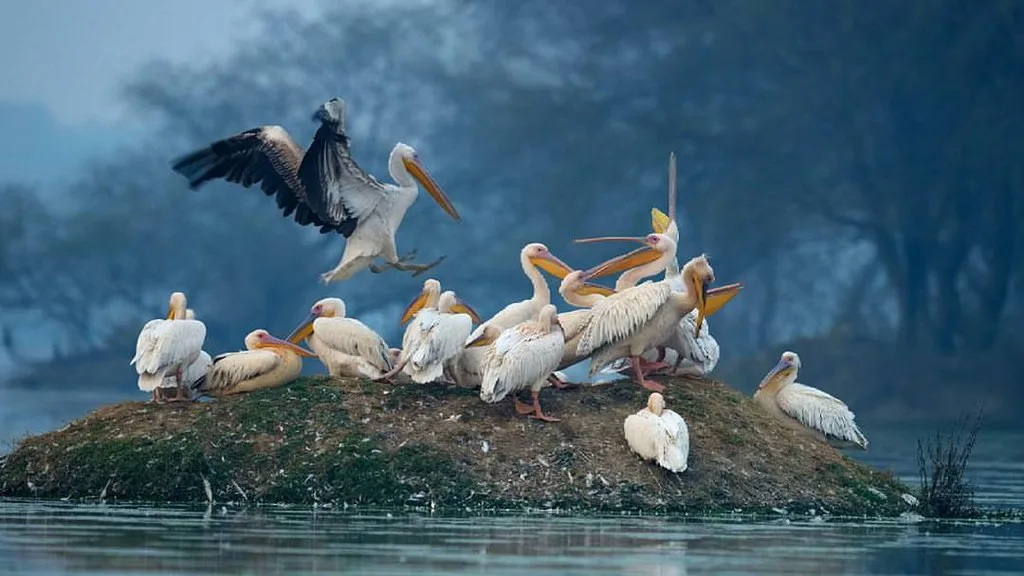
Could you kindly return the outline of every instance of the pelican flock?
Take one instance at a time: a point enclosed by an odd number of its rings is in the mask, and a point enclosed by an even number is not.
[[[437,278],[428,278],[398,320],[405,328],[400,348],[392,347],[375,330],[348,314],[345,300],[329,296],[314,303],[302,321],[283,339],[264,329],[253,330],[244,338],[245,350],[210,357],[203,349],[207,329],[188,308],[184,292],[173,292],[166,316],[144,324],[131,363],[138,373],[138,385],[157,403],[241,394],[292,383],[302,371],[303,357],[318,358],[331,377],[377,381],[383,386],[454,385],[476,389],[483,406],[511,399],[514,415],[556,424],[560,419],[543,411],[540,394],[545,387],[570,388],[563,370],[589,360],[589,375],[610,371],[626,374],[650,392],[645,409],[624,416],[622,448],[677,474],[686,471],[690,443],[684,404],[668,410],[657,375],[706,376],[718,362],[721,347],[709,333],[707,320],[740,292],[742,283],[714,287],[715,273],[706,255],[698,253],[679,266],[680,237],[676,215],[675,156],[670,156],[668,213],[652,209],[651,232],[645,236],[611,236],[580,239],[576,242],[627,241],[641,246],[585,269],[573,269],[541,242],[529,242],[518,251],[519,264],[532,289],[528,297],[509,303],[485,320]],[[343,99],[331,98],[312,115],[318,127],[308,150],[303,150],[281,126],[263,125],[215,142],[173,161],[173,170],[185,176],[193,190],[217,178],[246,187],[257,185],[275,199],[285,218],[344,236],[346,244],[340,263],[320,278],[327,284],[350,279],[366,268],[375,274],[391,268],[418,275],[438,265],[445,256],[426,264],[412,262],[414,252],[399,257],[395,241],[396,232],[422,185],[447,214],[459,222],[457,210],[408,144],[397,143],[389,156],[389,173],[396,184],[383,184],[359,168],[350,155]],[[847,405],[822,391],[795,382],[801,359],[794,353],[786,352],[757,388],[753,401],[786,424],[834,446],[866,449],[867,443]],[[557,292],[568,308],[556,308],[545,273],[559,281]],[[613,289],[592,281],[618,273]],[[519,397],[529,390],[529,404]]]

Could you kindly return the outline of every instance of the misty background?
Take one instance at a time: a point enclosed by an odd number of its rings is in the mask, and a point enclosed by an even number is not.
[[[240,349],[245,333],[260,327],[284,337],[318,298],[340,296],[354,315],[398,346],[400,312],[424,280],[392,271],[325,286],[317,278],[339,260],[345,240],[294,224],[261,191],[215,181],[196,193],[169,167],[173,157],[250,127],[279,123],[303,146],[313,137],[312,111],[331,96],[346,98],[354,159],[385,182],[387,154],[398,140],[413,145],[465,219],[456,225],[423,193],[396,234],[400,254],[417,247],[420,261],[449,255],[431,274],[486,316],[531,293],[517,260],[522,245],[537,240],[578,269],[630,248],[625,245],[574,245],[573,237],[648,233],[651,207],[666,208],[668,152],[676,151],[679,168],[680,260],[707,252],[719,284],[741,281],[746,288],[709,322],[723,352],[713,376],[750,395],[784,349],[802,355],[801,382],[822,388],[849,403],[870,437],[870,423],[947,422],[983,401],[988,424],[1015,425],[1023,402],[1020,353],[1024,315],[1024,1],[913,0],[891,3],[726,0],[478,3],[464,0],[315,1],[286,0],[152,3],[51,0],[0,7],[0,200],[0,388],[7,436],[49,427],[43,413],[73,418],[107,401],[144,398],[129,363],[141,325],[165,313],[170,292],[181,289],[209,331],[204,349],[212,354]],[[314,359],[305,372],[326,372]]]

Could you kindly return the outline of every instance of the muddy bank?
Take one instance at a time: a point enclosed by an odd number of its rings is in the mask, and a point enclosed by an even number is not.
[[[545,410],[564,419],[557,423],[544,423],[514,415],[508,402],[493,406],[481,403],[475,391],[440,385],[392,386],[363,381],[305,377],[283,388],[204,403],[160,406],[132,401],[104,407],[57,431],[24,439],[0,466],[0,496],[205,503],[210,495],[215,502],[387,506],[432,506],[440,510],[550,508],[589,512],[629,510],[687,513],[753,512],[783,509],[793,512],[891,516],[910,508],[901,496],[909,490],[887,473],[872,470],[808,436],[779,425],[738,392],[712,380],[683,378],[666,381],[666,405],[682,414],[689,424],[691,447],[688,470],[678,475],[639,460],[629,451],[622,434],[622,419],[644,406],[646,391],[628,382],[563,391],[545,389],[542,395]]]

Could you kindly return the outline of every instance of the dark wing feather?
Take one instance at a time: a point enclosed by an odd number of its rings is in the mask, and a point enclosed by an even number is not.
[[[173,162],[172,169],[188,178],[191,189],[197,189],[211,180],[222,179],[248,188],[255,184],[261,184],[261,189],[269,196],[276,196],[277,205],[286,217],[294,213],[294,220],[301,225],[312,224],[321,228],[321,232],[328,232],[338,228],[332,220],[320,218],[307,204],[306,191],[298,174],[298,170],[303,154],[302,148],[279,126],[263,126],[245,131],[178,158]]]
[[[317,131],[312,142],[299,167],[299,176],[307,192],[307,202],[315,214],[324,221],[336,222],[336,228],[346,237],[351,235],[359,221],[371,213],[386,193],[384,187],[374,178],[363,171],[351,158],[348,137],[337,125],[324,123]]]

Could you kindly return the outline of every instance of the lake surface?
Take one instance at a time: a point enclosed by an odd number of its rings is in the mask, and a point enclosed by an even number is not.
[[[908,518],[898,521],[788,520],[783,518],[755,521],[725,518],[698,520],[645,517],[566,518],[550,515],[456,518],[368,511],[350,512],[276,508],[255,510],[67,504],[25,501],[0,501],[0,573],[33,574],[338,574],[616,574],[643,575],[732,574],[1024,574],[1024,525],[1019,523],[921,522]],[[1024,508],[1024,432],[982,429],[969,470],[979,505]],[[10,441],[23,434],[49,430],[102,404],[124,398],[80,392],[41,404],[39,395],[29,394],[19,399],[0,391],[0,439]],[[931,433],[930,429],[882,427],[861,423],[871,440],[870,453],[850,455],[879,467],[891,469],[912,486],[917,486],[916,438]]]
[[[777,521],[685,521],[651,517],[571,518],[539,516],[443,518],[408,514],[321,512],[299,510],[241,511],[40,503],[0,502],[0,571],[22,574],[131,574],[154,573],[195,574],[532,574],[615,574],[630,575],[745,574],[1020,574],[1024,569],[1024,525],[1015,523],[958,523]]]

